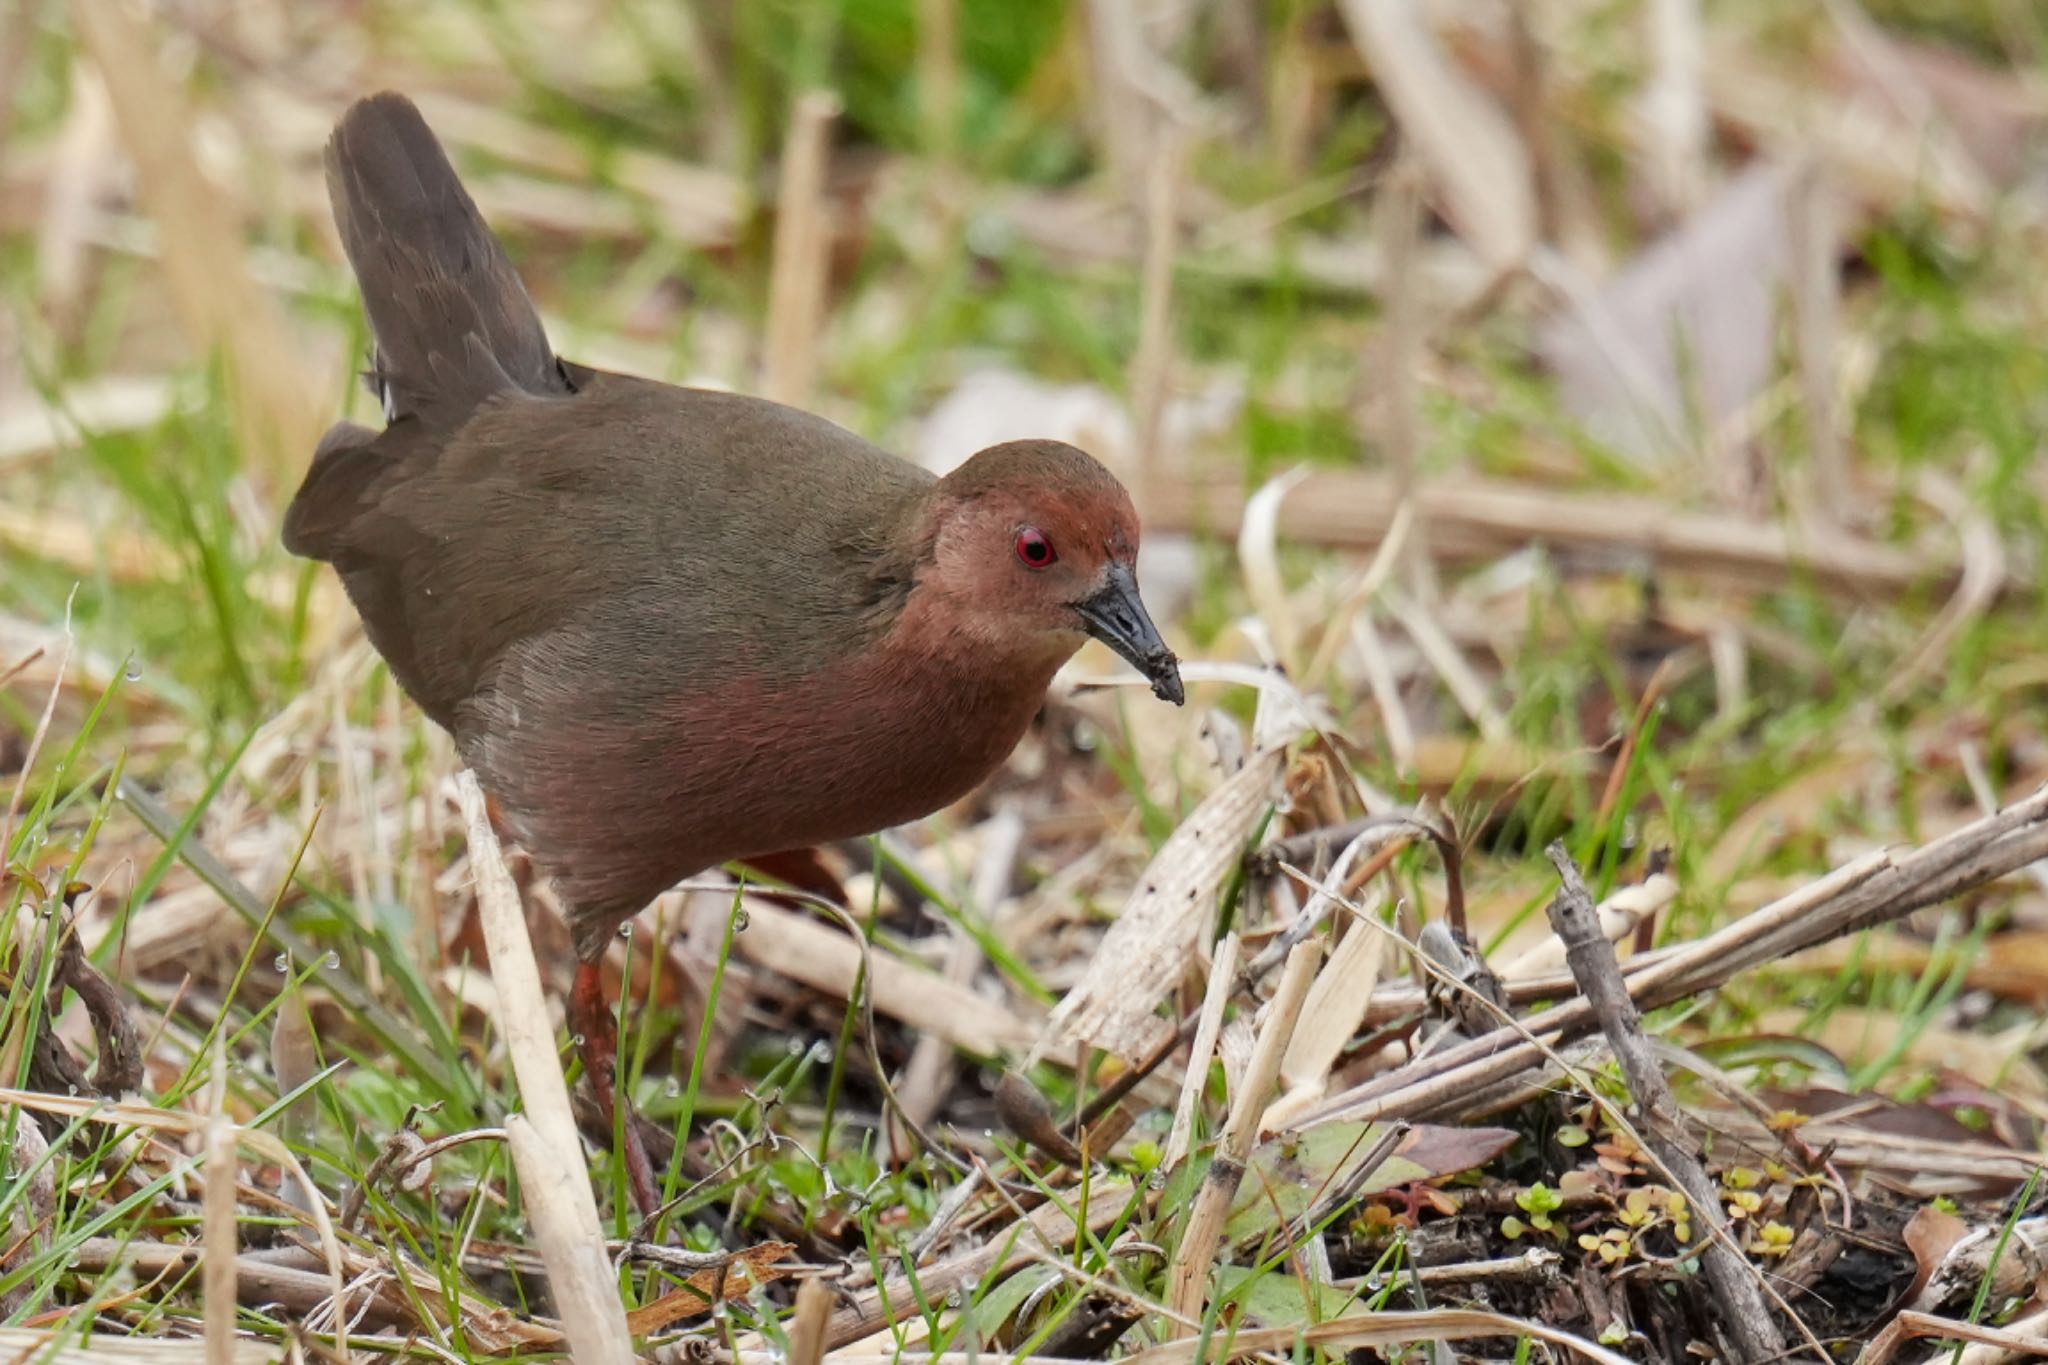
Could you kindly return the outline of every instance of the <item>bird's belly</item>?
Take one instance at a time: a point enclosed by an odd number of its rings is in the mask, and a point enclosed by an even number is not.
[[[995,769],[1016,745],[1042,700],[1043,689],[1028,699],[955,698],[951,704],[926,704],[913,693],[899,694],[894,709],[824,699],[800,709],[773,701],[737,711],[711,707],[681,727],[671,752],[680,791],[693,794],[692,807],[717,813],[685,837],[716,846],[714,862],[855,837],[924,817],[966,795]]]
[[[631,727],[551,716],[476,750],[490,757],[478,770],[503,804],[522,843],[553,878],[574,919],[600,925],[629,915],[675,882],[722,862],[864,835],[925,816],[965,795],[1004,760],[1037,712],[1048,677],[978,687],[971,679],[890,676],[886,686],[856,667],[774,686],[732,682],[675,694],[652,706]]]

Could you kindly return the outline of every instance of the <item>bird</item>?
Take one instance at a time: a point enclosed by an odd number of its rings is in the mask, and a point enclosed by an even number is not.
[[[1149,614],[1137,584],[1140,523],[1124,485],[1090,454],[1057,440],[1016,440],[978,451],[942,478],[808,412],[744,394],[674,385],[578,364],[556,355],[523,282],[417,107],[399,92],[362,97],[341,116],[324,152],[332,214],[367,313],[371,346],[365,381],[382,406],[382,429],[342,419],[322,437],[282,523],[286,549],[334,568],[371,642],[406,695],[451,737],[503,826],[557,891],[578,960],[565,1014],[600,1108],[616,1117],[617,1030],[597,966],[622,925],[663,891],[710,868],[779,856],[910,822],[963,798],[1002,763],[1031,723],[1058,668],[1092,637],[1131,663],[1163,701],[1185,702],[1178,661]],[[634,1200],[647,1215],[656,1208],[651,1166],[631,1121],[617,1125]]]

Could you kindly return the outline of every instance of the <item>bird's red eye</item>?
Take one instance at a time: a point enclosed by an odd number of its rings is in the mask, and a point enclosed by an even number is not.
[[[1015,548],[1019,558],[1028,568],[1043,569],[1056,562],[1057,555],[1049,540],[1037,528],[1028,526],[1021,529],[1016,537]]]

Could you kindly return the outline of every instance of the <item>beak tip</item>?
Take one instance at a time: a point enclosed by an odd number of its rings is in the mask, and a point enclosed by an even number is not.
[[[1151,670],[1152,689],[1156,698],[1180,706],[1185,705],[1185,688],[1179,673],[1177,660],[1170,655]]]

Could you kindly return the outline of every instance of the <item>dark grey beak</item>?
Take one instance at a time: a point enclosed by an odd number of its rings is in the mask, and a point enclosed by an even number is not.
[[[1150,680],[1155,696],[1179,706],[1184,703],[1185,695],[1176,657],[1163,642],[1142,601],[1134,574],[1126,565],[1111,564],[1104,586],[1090,597],[1076,604],[1076,609],[1086,623],[1088,633],[1128,661]]]

